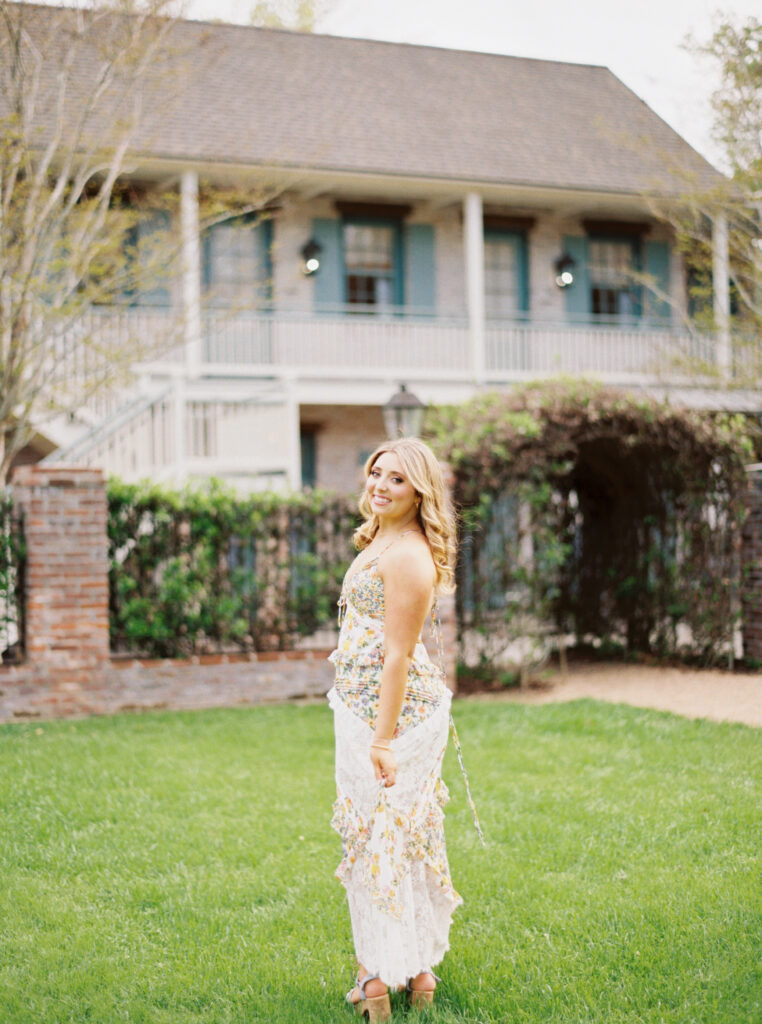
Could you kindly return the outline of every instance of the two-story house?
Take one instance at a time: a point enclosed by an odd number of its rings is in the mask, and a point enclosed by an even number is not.
[[[512,388],[527,380],[555,374],[583,374],[628,387],[689,391],[669,368],[671,355],[693,353],[731,373],[727,331],[727,241],[724,223],[714,225],[718,335],[700,335],[687,325],[686,274],[667,224],[655,218],[648,195],[670,196],[718,181],[716,171],[605,67],[215,24],[183,22],[175,30],[184,54],[198,55],[171,105],[149,104],[131,150],[130,173],[142,188],[178,189],[181,201],[174,230],[182,240],[184,257],[177,281],[136,298],[127,310],[92,309],[104,333],[153,328],[181,313],[182,341],[161,359],[136,367],[136,387],[78,440],[57,455],[133,478],[184,479],[214,475],[246,486],[354,486],[363,456],[384,436],[381,409],[402,382],[425,403],[463,400],[480,388]],[[200,186],[265,185],[277,195],[264,219],[220,221],[202,233],[198,227]]]

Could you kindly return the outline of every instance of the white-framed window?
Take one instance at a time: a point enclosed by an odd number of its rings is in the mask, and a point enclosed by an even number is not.
[[[350,305],[374,307],[380,310],[401,304],[400,285],[400,261],[399,226],[395,224],[372,223],[357,221],[345,221],[343,228],[344,263],[345,273],[345,300]]]
[[[639,312],[638,293],[634,275],[637,270],[637,252],[635,243],[629,239],[602,239],[590,238],[589,243],[589,270],[591,310],[594,315],[617,317],[637,316]]]
[[[207,301],[210,305],[230,310],[245,310],[259,307],[271,297],[269,252],[270,222],[246,217],[239,217],[226,220],[209,227],[204,235],[204,282]]]
[[[484,242],[485,309],[487,317],[491,319],[500,319],[511,318],[527,310],[528,306],[526,252],[526,242],[524,236],[516,232],[486,232]]]

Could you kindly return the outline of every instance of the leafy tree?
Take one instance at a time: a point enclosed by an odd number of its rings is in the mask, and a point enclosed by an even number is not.
[[[180,232],[167,230],[178,205],[177,191],[135,181],[131,153],[146,142],[146,121],[156,124],[182,98],[184,75],[198,71],[199,60],[173,11],[173,0],[97,0],[76,9],[0,1],[0,481],[4,480],[14,457],[49,420],[81,410],[93,397],[128,381],[131,365],[176,343],[183,327],[180,316],[131,330],[125,322],[106,329],[104,320],[87,316],[94,306],[125,306],[164,287],[180,263]],[[238,214],[260,212],[277,187],[259,190],[211,189],[202,185],[201,227]]]
[[[167,0],[124,0],[65,12],[0,1],[0,420],[4,437],[0,475],[3,479],[14,456],[47,418],[77,409],[96,391],[112,382],[126,361],[137,356],[133,343],[120,349],[86,329],[82,316],[94,302],[115,302],[144,285],[144,274],[156,272],[154,242],[136,240],[137,207],[124,193],[122,178],[130,141],[140,117],[146,80],[154,75],[173,28]]]
[[[306,32],[311,32],[315,31],[318,19],[325,13],[330,6],[329,0],[257,0],[251,13],[251,24],[257,27],[276,28],[290,28]]]
[[[713,264],[712,229],[718,218],[727,220],[731,310],[730,328],[734,355],[734,375],[738,383],[757,381],[762,365],[759,339],[762,328],[762,22],[752,17],[739,23],[723,17],[708,42],[700,43],[692,39],[687,44],[696,55],[709,60],[720,80],[713,96],[714,123],[713,134],[731,174],[709,191],[697,191],[688,184],[680,202],[667,209],[662,203],[656,211],[672,222],[687,268],[692,311],[699,324],[715,330],[718,326],[713,315]]]

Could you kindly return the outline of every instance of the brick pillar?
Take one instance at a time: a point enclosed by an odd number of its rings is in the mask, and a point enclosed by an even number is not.
[[[762,663],[762,465],[748,466],[748,512],[742,535],[742,556],[741,560],[743,577],[742,594],[742,605],[743,619],[742,632],[744,657],[754,659]]]
[[[17,468],[12,479],[14,498],[23,511],[26,548],[26,662],[37,678],[50,684],[61,694],[68,694],[71,705],[80,703],[77,694],[103,684],[103,671],[109,661],[107,505],[104,481],[101,471],[75,467],[32,465]]]

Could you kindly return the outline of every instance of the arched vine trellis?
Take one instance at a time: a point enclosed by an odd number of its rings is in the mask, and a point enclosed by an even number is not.
[[[494,662],[517,637],[549,629],[582,641],[610,642],[633,652],[687,656],[708,664],[730,654],[740,611],[740,532],[745,510],[745,465],[753,452],[744,416],[700,413],[585,382],[557,381],[529,386],[508,394],[481,394],[465,405],[433,409],[427,421],[427,435],[454,473],[454,497],[463,517],[458,605],[461,636],[470,636],[470,656]]]

